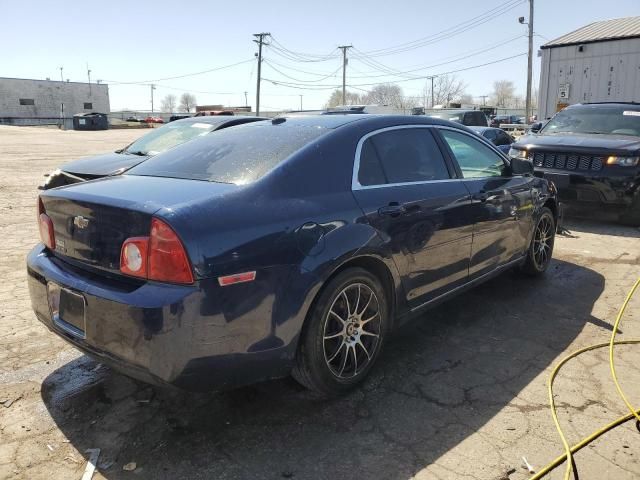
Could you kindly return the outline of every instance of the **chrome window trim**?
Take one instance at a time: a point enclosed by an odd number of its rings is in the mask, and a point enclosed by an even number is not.
[[[411,182],[392,183],[372,185],[360,185],[358,178],[360,163],[360,158],[363,144],[366,140],[375,135],[389,131],[408,129],[433,129],[435,125],[408,124],[410,125],[398,125],[379,129],[368,133],[361,137],[357,144],[354,161],[352,177],[352,191],[374,189],[391,187],[415,185],[426,184],[450,182],[464,180],[459,178],[453,178],[433,180],[426,180]],[[448,170],[443,153],[442,157],[445,162],[445,166]],[[440,148],[436,141],[438,149]]]

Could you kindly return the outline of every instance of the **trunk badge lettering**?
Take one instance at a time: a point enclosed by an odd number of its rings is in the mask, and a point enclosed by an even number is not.
[[[79,229],[83,229],[87,227],[89,223],[89,220],[82,216],[77,216],[73,218],[73,224]]]

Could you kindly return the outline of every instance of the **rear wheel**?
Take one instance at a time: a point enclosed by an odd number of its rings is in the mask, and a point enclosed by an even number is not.
[[[526,261],[522,268],[525,273],[532,275],[539,275],[545,272],[549,265],[551,260],[554,244],[556,228],[554,217],[550,209],[543,206],[535,228],[533,237],[527,253]]]
[[[380,281],[372,274],[362,268],[350,268],[340,273],[325,286],[310,313],[304,328],[293,374],[294,378],[308,388],[326,395],[335,395],[345,392],[359,383],[365,378],[378,356],[388,329],[389,321],[389,311],[387,298]]]

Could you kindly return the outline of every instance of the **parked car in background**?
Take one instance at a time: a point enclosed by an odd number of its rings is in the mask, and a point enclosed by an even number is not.
[[[587,103],[569,106],[555,115],[541,129],[541,124],[532,125],[532,134],[523,137],[513,144],[509,156],[516,158],[529,159],[533,163],[537,175],[552,180],[558,189],[560,198],[567,207],[567,212],[591,217],[598,216],[636,226],[640,225],[640,103]]]
[[[439,109],[426,112],[427,116],[455,122],[467,126],[483,126],[485,127],[489,125],[487,117],[482,111],[478,110],[450,109]]]
[[[47,189],[121,173],[159,153],[169,149],[177,145],[214,131],[241,124],[264,120],[262,117],[207,117],[189,118],[173,122],[152,131],[125,147],[114,152],[77,160],[67,163],[47,176],[45,183],[40,189]]]
[[[461,125],[424,116],[320,115],[304,117],[282,117],[228,128],[175,147],[129,170],[126,174],[42,192],[39,198],[39,222],[42,241],[27,258],[29,292],[37,318],[56,334],[88,354],[138,379],[192,389],[224,389],[292,374],[303,385],[328,395],[342,393],[360,383],[372,369],[391,330],[431,306],[508,269],[520,267],[528,274],[543,274],[551,260],[558,206],[554,190],[547,180],[533,176],[530,161],[509,159],[488,142]]]
[[[143,121],[147,123],[155,123],[160,124],[164,123],[164,121],[161,117],[153,116],[147,116]]]
[[[499,128],[487,127],[477,127],[473,126],[469,128],[474,131],[494,144],[501,151],[506,154],[509,152],[511,145],[515,140],[511,135]]]
[[[125,120],[128,122],[140,122],[144,120],[136,116],[130,116]]]
[[[496,128],[500,128],[500,124],[524,124],[523,119],[516,115],[497,115],[491,119],[490,126]]]

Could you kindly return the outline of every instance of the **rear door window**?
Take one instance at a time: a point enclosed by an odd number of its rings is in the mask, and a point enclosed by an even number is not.
[[[446,179],[450,177],[444,158],[430,130],[425,128],[402,128],[382,132],[369,137],[363,142],[359,159],[358,182],[361,186],[368,186],[429,181]]]
[[[469,135],[445,129],[441,129],[440,131],[444,139],[450,148],[461,169],[464,178],[498,177],[504,175],[505,163],[500,155],[484,144],[479,140]]]

